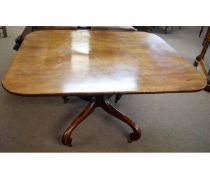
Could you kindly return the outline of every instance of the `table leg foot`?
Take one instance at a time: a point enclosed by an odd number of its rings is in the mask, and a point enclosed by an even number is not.
[[[62,139],[62,143],[71,147],[72,147],[72,138],[70,136],[68,137],[63,136]]]
[[[138,132],[134,132],[129,135],[128,143],[129,142],[130,143],[134,141],[136,141],[141,137],[141,133],[139,130]]]

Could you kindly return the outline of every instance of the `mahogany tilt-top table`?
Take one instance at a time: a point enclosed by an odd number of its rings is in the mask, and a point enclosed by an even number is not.
[[[188,63],[170,46],[162,39],[156,35],[143,32],[126,32],[94,31],[45,30],[33,32],[27,35],[15,56],[2,82],[3,86],[8,92],[19,95],[27,95],[34,96],[45,95],[51,96],[53,95],[66,96],[74,95],[79,96],[87,96],[91,97],[87,106],[69,126],[64,133],[62,140],[63,144],[70,145],[72,141],[71,136],[73,130],[89,115],[93,112],[96,107],[102,107],[106,112],[128,124],[133,131],[129,136],[129,142],[138,140],[141,135],[140,127],[110,104],[107,97],[112,95],[133,94],[156,93],[193,92],[201,90],[206,86],[206,80],[197,72],[193,66]]]

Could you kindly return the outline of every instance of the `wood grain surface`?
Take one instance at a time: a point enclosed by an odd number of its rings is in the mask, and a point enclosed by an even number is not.
[[[206,80],[196,71],[194,67],[187,62],[169,45],[162,39],[156,35],[142,32],[121,32],[99,31],[85,31],[49,30],[37,31],[27,35],[20,48],[14,58],[2,83],[4,88],[11,93],[22,95],[79,95],[102,94],[128,94],[151,93],[180,92],[190,92],[202,90],[206,85]]]

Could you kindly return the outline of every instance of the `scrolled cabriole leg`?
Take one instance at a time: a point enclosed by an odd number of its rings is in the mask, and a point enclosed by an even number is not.
[[[63,135],[62,139],[62,143],[66,145],[72,146],[72,140],[71,135],[74,129],[85,119],[94,111],[96,107],[102,107],[104,110],[106,112],[129,125],[132,129],[133,131],[129,136],[128,142],[130,142],[138,140],[141,136],[141,131],[139,127],[130,119],[125,115],[113,107],[109,102],[107,98],[108,96],[93,96],[92,99],[82,112],[76,117],[66,130]]]
[[[141,136],[141,131],[139,127],[130,119],[125,115],[112,106],[104,96],[102,107],[105,111],[113,116],[129,125],[132,129],[133,131],[129,136],[128,142],[130,143],[130,142],[138,140]]]
[[[85,108],[73,121],[68,127],[64,133],[62,139],[62,143],[66,145],[72,146],[72,140],[71,135],[74,129],[85,119],[94,111],[96,106],[95,105],[95,99],[93,99]]]

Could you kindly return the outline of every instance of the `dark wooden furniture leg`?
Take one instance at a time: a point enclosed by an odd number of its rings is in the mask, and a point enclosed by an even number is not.
[[[197,67],[199,63],[204,57],[207,50],[208,46],[210,42],[210,40],[207,40],[206,38],[204,45],[204,46],[200,54],[200,55],[197,56],[195,62],[194,61],[194,66]]]
[[[201,37],[202,31],[203,33],[204,26],[202,26],[199,33],[199,37]]]
[[[207,39],[208,38],[210,37],[208,37],[209,35],[210,30],[209,32],[210,28],[209,26],[208,28],[204,38],[202,45],[204,46]]]
[[[207,84],[204,90],[209,91],[210,91],[210,70],[208,71],[205,64],[204,59],[205,55],[209,45],[210,41],[210,27],[208,27],[207,32],[204,39],[203,43],[203,47],[201,53],[197,56],[195,62],[194,60],[194,65],[196,68],[199,64],[200,65],[202,70],[203,70],[204,75],[206,75],[207,80]]]
[[[116,109],[111,105],[106,97],[107,96],[94,96],[92,99],[79,116],[74,119],[74,120],[69,126],[64,133],[62,139],[62,143],[66,145],[72,146],[72,140],[71,135],[74,129],[86,118],[94,111],[96,107],[102,107],[104,110],[105,111],[113,116],[129,125],[132,129],[133,131],[129,136],[129,137],[128,141],[130,142],[138,140],[141,136],[141,131],[139,127],[131,120],[126,116]]]
[[[7,34],[6,26],[2,26],[2,30],[3,30],[4,37],[5,37],[9,36]]]
[[[165,34],[167,34],[168,26],[166,26],[165,30]]]
[[[130,142],[138,140],[141,136],[141,132],[139,127],[131,120],[126,116],[115,108],[109,103],[107,99],[106,100],[104,97],[103,102],[102,108],[108,113],[122,121],[129,125],[132,129],[133,131],[134,132],[129,135],[129,139],[128,141]]]
[[[69,126],[64,133],[62,139],[62,143],[66,145],[72,146],[72,140],[71,135],[74,129],[86,118],[93,112],[96,106],[95,105],[96,101],[94,100],[92,100],[79,115],[80,116],[77,116],[74,120]]]
[[[32,26],[29,26],[25,27],[25,28],[23,32],[20,36],[17,36],[19,37],[15,39],[15,43],[16,43],[13,48],[13,49],[17,51],[22,43],[26,35],[30,33],[30,31],[31,33],[33,29]]]
[[[194,61],[194,66],[197,67],[200,61],[204,59],[205,54],[208,48],[210,41],[210,27],[208,27],[207,32],[205,38],[203,42],[203,48],[201,52],[196,58],[195,63]]]
[[[70,96],[63,96],[63,100],[65,104],[69,103],[70,101]]]
[[[122,95],[121,94],[117,94],[115,97],[115,103],[117,103],[122,97]]]

